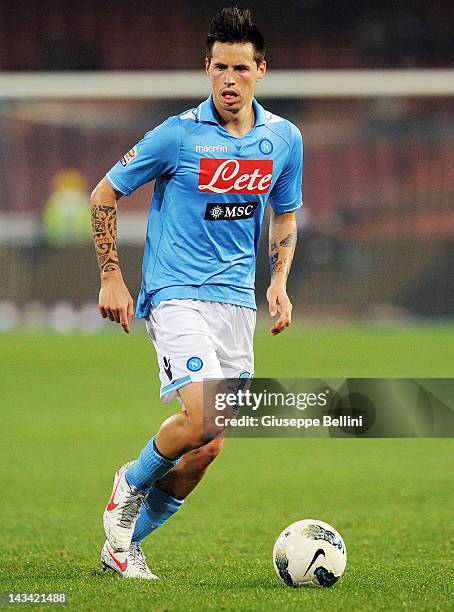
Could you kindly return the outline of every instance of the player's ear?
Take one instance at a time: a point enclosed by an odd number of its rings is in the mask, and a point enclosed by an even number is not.
[[[267,68],[266,61],[264,60],[258,65],[257,70],[257,81],[261,80],[265,75],[266,73]]]
[[[207,56],[205,59],[205,71],[208,76],[209,73],[210,60]]]

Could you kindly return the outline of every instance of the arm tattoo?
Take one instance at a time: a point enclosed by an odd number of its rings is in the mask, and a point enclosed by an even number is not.
[[[270,235],[270,243],[269,250],[271,277],[278,273],[283,273],[284,278],[286,279],[289,273],[290,268],[293,256],[294,248],[297,241],[297,233],[296,229],[287,234],[287,236],[279,241],[279,239],[273,240]],[[284,249],[282,247],[290,248],[290,250]]]
[[[288,272],[288,260],[286,259],[283,260],[279,259],[279,253],[276,253],[270,257],[270,261],[271,275],[272,276],[283,269],[286,275]]]
[[[116,206],[96,205],[91,208],[92,225],[96,252],[101,272],[115,271],[119,269],[119,265],[116,242]]]
[[[291,247],[295,245],[297,241],[297,235],[296,231],[288,234],[287,237],[280,241],[280,246],[289,247]]]
[[[271,263],[271,276],[272,276],[281,270],[282,266],[282,262],[281,261],[277,261],[273,263]]]

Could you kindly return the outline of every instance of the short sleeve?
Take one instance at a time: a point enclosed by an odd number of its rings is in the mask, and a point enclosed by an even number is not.
[[[171,174],[175,171],[178,164],[180,146],[179,117],[171,117],[149,132],[131,149],[124,155],[106,175],[107,179],[114,189],[127,196],[144,184],[162,175]]]
[[[285,165],[271,192],[269,200],[272,207],[277,213],[282,213],[294,211],[302,206],[302,187],[303,165],[303,141],[301,133],[297,127],[289,123],[291,129],[290,136],[290,151]]]

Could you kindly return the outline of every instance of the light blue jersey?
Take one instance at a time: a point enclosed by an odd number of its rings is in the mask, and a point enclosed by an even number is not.
[[[256,120],[254,128],[241,139],[232,135],[218,123],[211,96],[196,108],[170,118],[150,132],[108,172],[107,179],[115,190],[128,195],[145,183],[156,179],[149,217],[142,272],[142,284],[137,303],[136,317],[146,317],[151,306],[156,307],[161,301],[173,299],[194,299],[227,303],[255,308],[255,265],[266,201],[279,213],[294,211],[302,205],[302,138],[298,129],[288,121],[265,110],[254,100]]]

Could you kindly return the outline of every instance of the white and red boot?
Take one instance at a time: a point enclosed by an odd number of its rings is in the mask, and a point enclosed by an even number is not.
[[[130,546],[136,523],[142,506],[145,502],[146,492],[129,485],[125,476],[127,470],[133,462],[129,462],[119,468],[114,477],[113,489],[111,497],[105,509],[103,517],[104,530],[106,538],[113,552],[125,552],[129,551]]]
[[[132,542],[128,550],[124,552],[113,551],[107,540],[102,548],[101,557],[101,562],[104,570],[109,569],[125,578],[135,578],[149,580],[154,580],[159,578],[151,572],[146,562],[146,558],[138,542]]]

